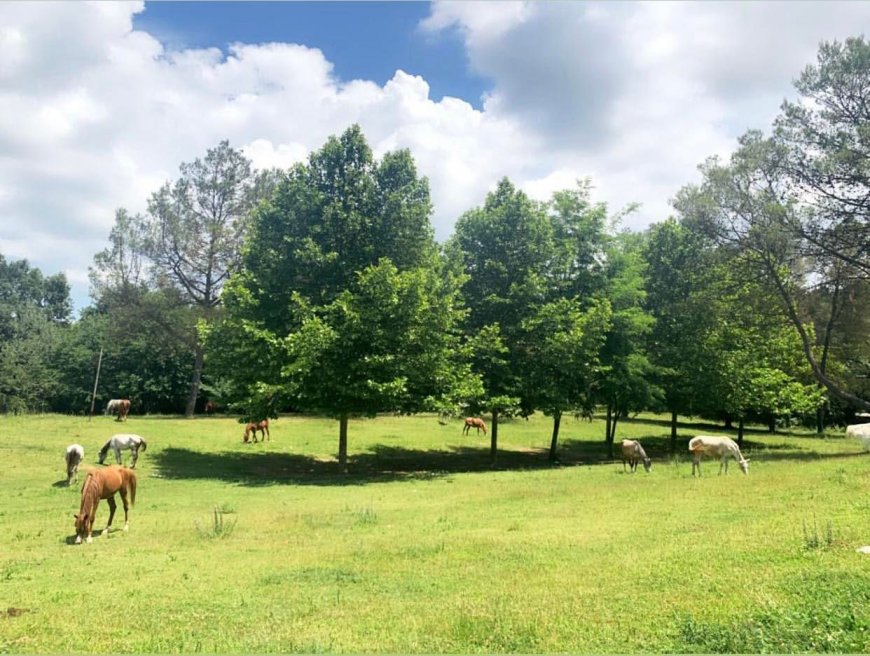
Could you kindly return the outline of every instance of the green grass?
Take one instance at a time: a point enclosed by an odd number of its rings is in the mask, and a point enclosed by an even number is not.
[[[854,551],[870,541],[870,457],[840,435],[748,433],[745,455],[753,460],[748,478],[732,465],[728,476],[717,477],[718,463],[704,462],[704,477],[693,481],[689,459],[667,454],[668,428],[663,418],[647,415],[620,425],[620,437],[641,438],[654,461],[652,473],[627,474],[601,450],[602,422],[563,421],[559,467],[546,463],[550,424],[543,416],[501,424],[499,466],[489,466],[489,438],[462,435],[460,421],[442,427],[433,415],[350,422],[350,472],[343,475],[334,461],[338,424],[326,419],[283,417],[273,422],[271,443],[242,445],[242,426],[228,418],[183,419],[133,416],[123,428],[104,416],[93,419],[46,415],[0,419],[0,652],[714,652],[870,651],[870,558]],[[67,443],[80,442],[86,449],[85,467],[95,462],[98,449],[113,432],[136,432],[149,442],[137,468],[139,487],[128,534],[118,530],[79,547],[71,544],[80,486],[66,487],[62,455]],[[716,431],[710,426],[682,426],[679,453],[693,434]],[[95,527],[104,528],[109,508],[101,503]]]

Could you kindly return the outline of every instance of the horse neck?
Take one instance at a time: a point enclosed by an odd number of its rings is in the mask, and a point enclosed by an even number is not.
[[[87,512],[89,516],[93,516],[94,511],[99,501],[102,491],[102,485],[101,480],[95,473],[89,473],[82,490],[82,495],[80,511],[80,516],[83,512]]]

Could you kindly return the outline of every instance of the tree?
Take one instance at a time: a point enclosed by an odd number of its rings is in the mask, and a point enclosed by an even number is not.
[[[593,301],[585,312],[577,299],[559,299],[540,307],[534,315],[524,320],[521,325],[519,349],[524,371],[524,397],[530,406],[541,409],[553,418],[553,428],[548,459],[557,460],[557,444],[562,414],[567,410],[591,407],[593,386],[599,374],[600,366],[599,355],[611,324],[611,309],[608,301]]]
[[[53,356],[68,324],[71,308],[68,284],[63,274],[45,277],[39,269],[31,267],[26,260],[8,261],[0,254],[0,412],[19,412],[48,409],[53,395],[59,387],[59,376],[53,362]]]
[[[180,176],[172,185],[168,182],[149,199],[147,215],[140,220],[141,232],[136,238],[155,267],[160,284],[177,287],[186,303],[197,309],[200,317],[206,322],[213,321],[224,284],[241,262],[241,245],[248,226],[249,214],[261,199],[258,194],[272,192],[274,180],[253,176],[250,162],[241,152],[230,147],[226,140],[216,147],[208,150],[205,158],[180,164]],[[204,357],[201,340],[194,338],[194,364],[185,414],[192,417],[199,393]]]
[[[808,65],[794,84],[800,95],[798,102],[784,101],[781,115],[775,120],[774,141],[783,148],[779,166],[794,188],[794,195],[806,211],[787,215],[788,226],[802,238],[804,251],[810,256],[824,260],[833,258],[847,265],[864,278],[870,278],[870,137],[867,130],[870,120],[870,46],[863,36],[840,42],[822,42],[815,65]]]
[[[447,248],[451,260],[468,277],[463,289],[463,296],[470,310],[465,326],[466,334],[478,355],[473,355],[475,370],[483,379],[484,391],[481,397],[471,403],[488,410],[492,416],[490,436],[492,457],[495,462],[497,451],[499,415],[522,411],[522,367],[517,349],[523,321],[531,317],[548,298],[549,265],[553,255],[553,229],[543,206],[531,200],[504,178],[487,197],[484,206],[465,213],[457,222],[455,232]]]
[[[339,463],[346,467],[348,419],[388,410],[406,412],[437,408],[443,397],[456,394],[456,388],[469,384],[473,394],[475,379],[463,364],[457,324],[464,312],[457,298],[460,279],[441,267],[428,218],[431,212],[427,179],[418,177],[412,158],[406,151],[389,153],[376,163],[359,127],[354,125],[338,138],[333,137],[304,164],[297,165],[278,186],[272,199],[255,213],[242,271],[233,276],[225,295],[227,316],[205,332],[211,348],[209,363],[220,376],[220,385],[233,407],[248,415],[273,413],[286,405],[335,417],[339,420]]]
[[[650,228],[643,249],[643,257],[646,263],[645,289],[646,293],[645,307],[655,320],[648,337],[647,351],[654,369],[651,375],[653,381],[662,389],[664,406],[671,413],[671,451],[676,452],[677,418],[678,414],[694,414],[702,408],[703,390],[708,386],[702,376],[708,356],[704,349],[706,336],[715,324],[715,317],[710,311],[710,294],[715,268],[710,245],[699,233],[691,231],[675,219],[671,218]]]
[[[641,410],[655,405],[661,393],[660,388],[652,381],[653,366],[646,351],[648,336],[654,325],[655,319],[644,307],[645,296],[644,277],[646,265],[642,257],[641,243],[637,235],[622,232],[612,240],[607,252],[605,273],[606,287],[605,293],[612,307],[612,317],[602,345],[601,359],[602,371],[598,385],[598,395],[606,407],[605,441],[611,456],[619,419],[633,410]]]

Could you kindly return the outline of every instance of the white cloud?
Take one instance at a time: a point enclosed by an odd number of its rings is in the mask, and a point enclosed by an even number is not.
[[[223,139],[244,150],[258,167],[290,166],[352,123],[359,122],[378,156],[394,148],[410,148],[420,171],[431,179],[437,237],[447,238],[458,215],[481,202],[500,177],[508,176],[538,198],[590,175],[599,197],[616,207],[639,200],[645,208],[628,222],[637,228],[667,215],[669,198],[694,176],[695,166],[708,155],[729,153],[736,136],[749,127],[767,128],[800,68],[813,61],[819,41],[860,32],[870,22],[870,4],[812,3],[435,3],[421,29],[429,39],[456,28],[463,37],[471,69],[494,82],[481,111],[459,98],[430,99],[426,79],[398,70],[383,87],[368,80],[340,81],[322,51],[301,44],[233,44],[226,55],[216,49],[168,50],[152,35],[132,29],[132,16],[143,9],[143,3],[58,3],[0,2],[0,251],[7,257],[26,257],[47,274],[67,271],[79,306],[87,302],[86,270],[96,252],[104,248],[117,206],[140,212],[151,192],[176,174],[179,163],[192,160]]]

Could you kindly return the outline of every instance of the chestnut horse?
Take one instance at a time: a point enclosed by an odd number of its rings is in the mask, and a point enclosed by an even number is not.
[[[482,418],[474,417],[470,417],[464,419],[465,423],[463,429],[463,434],[466,435],[471,430],[469,429],[473,427],[477,429],[478,436],[481,428],[486,436],[487,432],[487,428],[485,423]]]
[[[261,441],[265,441],[267,437],[270,439],[269,426],[269,420],[267,418],[258,422],[251,422],[246,424],[243,439],[245,443],[249,442],[250,437],[253,437],[253,442],[257,443],[257,431],[261,431]]]
[[[110,509],[110,513],[106,527],[100,535],[108,534],[116,509],[115,494],[120,492],[125,512],[125,522],[123,530],[128,531],[128,509],[135,501],[137,480],[134,471],[118,465],[111,465],[102,469],[96,469],[89,471],[81,491],[81,505],[79,513],[75,515],[76,544],[81,544],[83,537],[87,543],[91,543],[93,527],[96,512],[101,499],[106,499]]]

